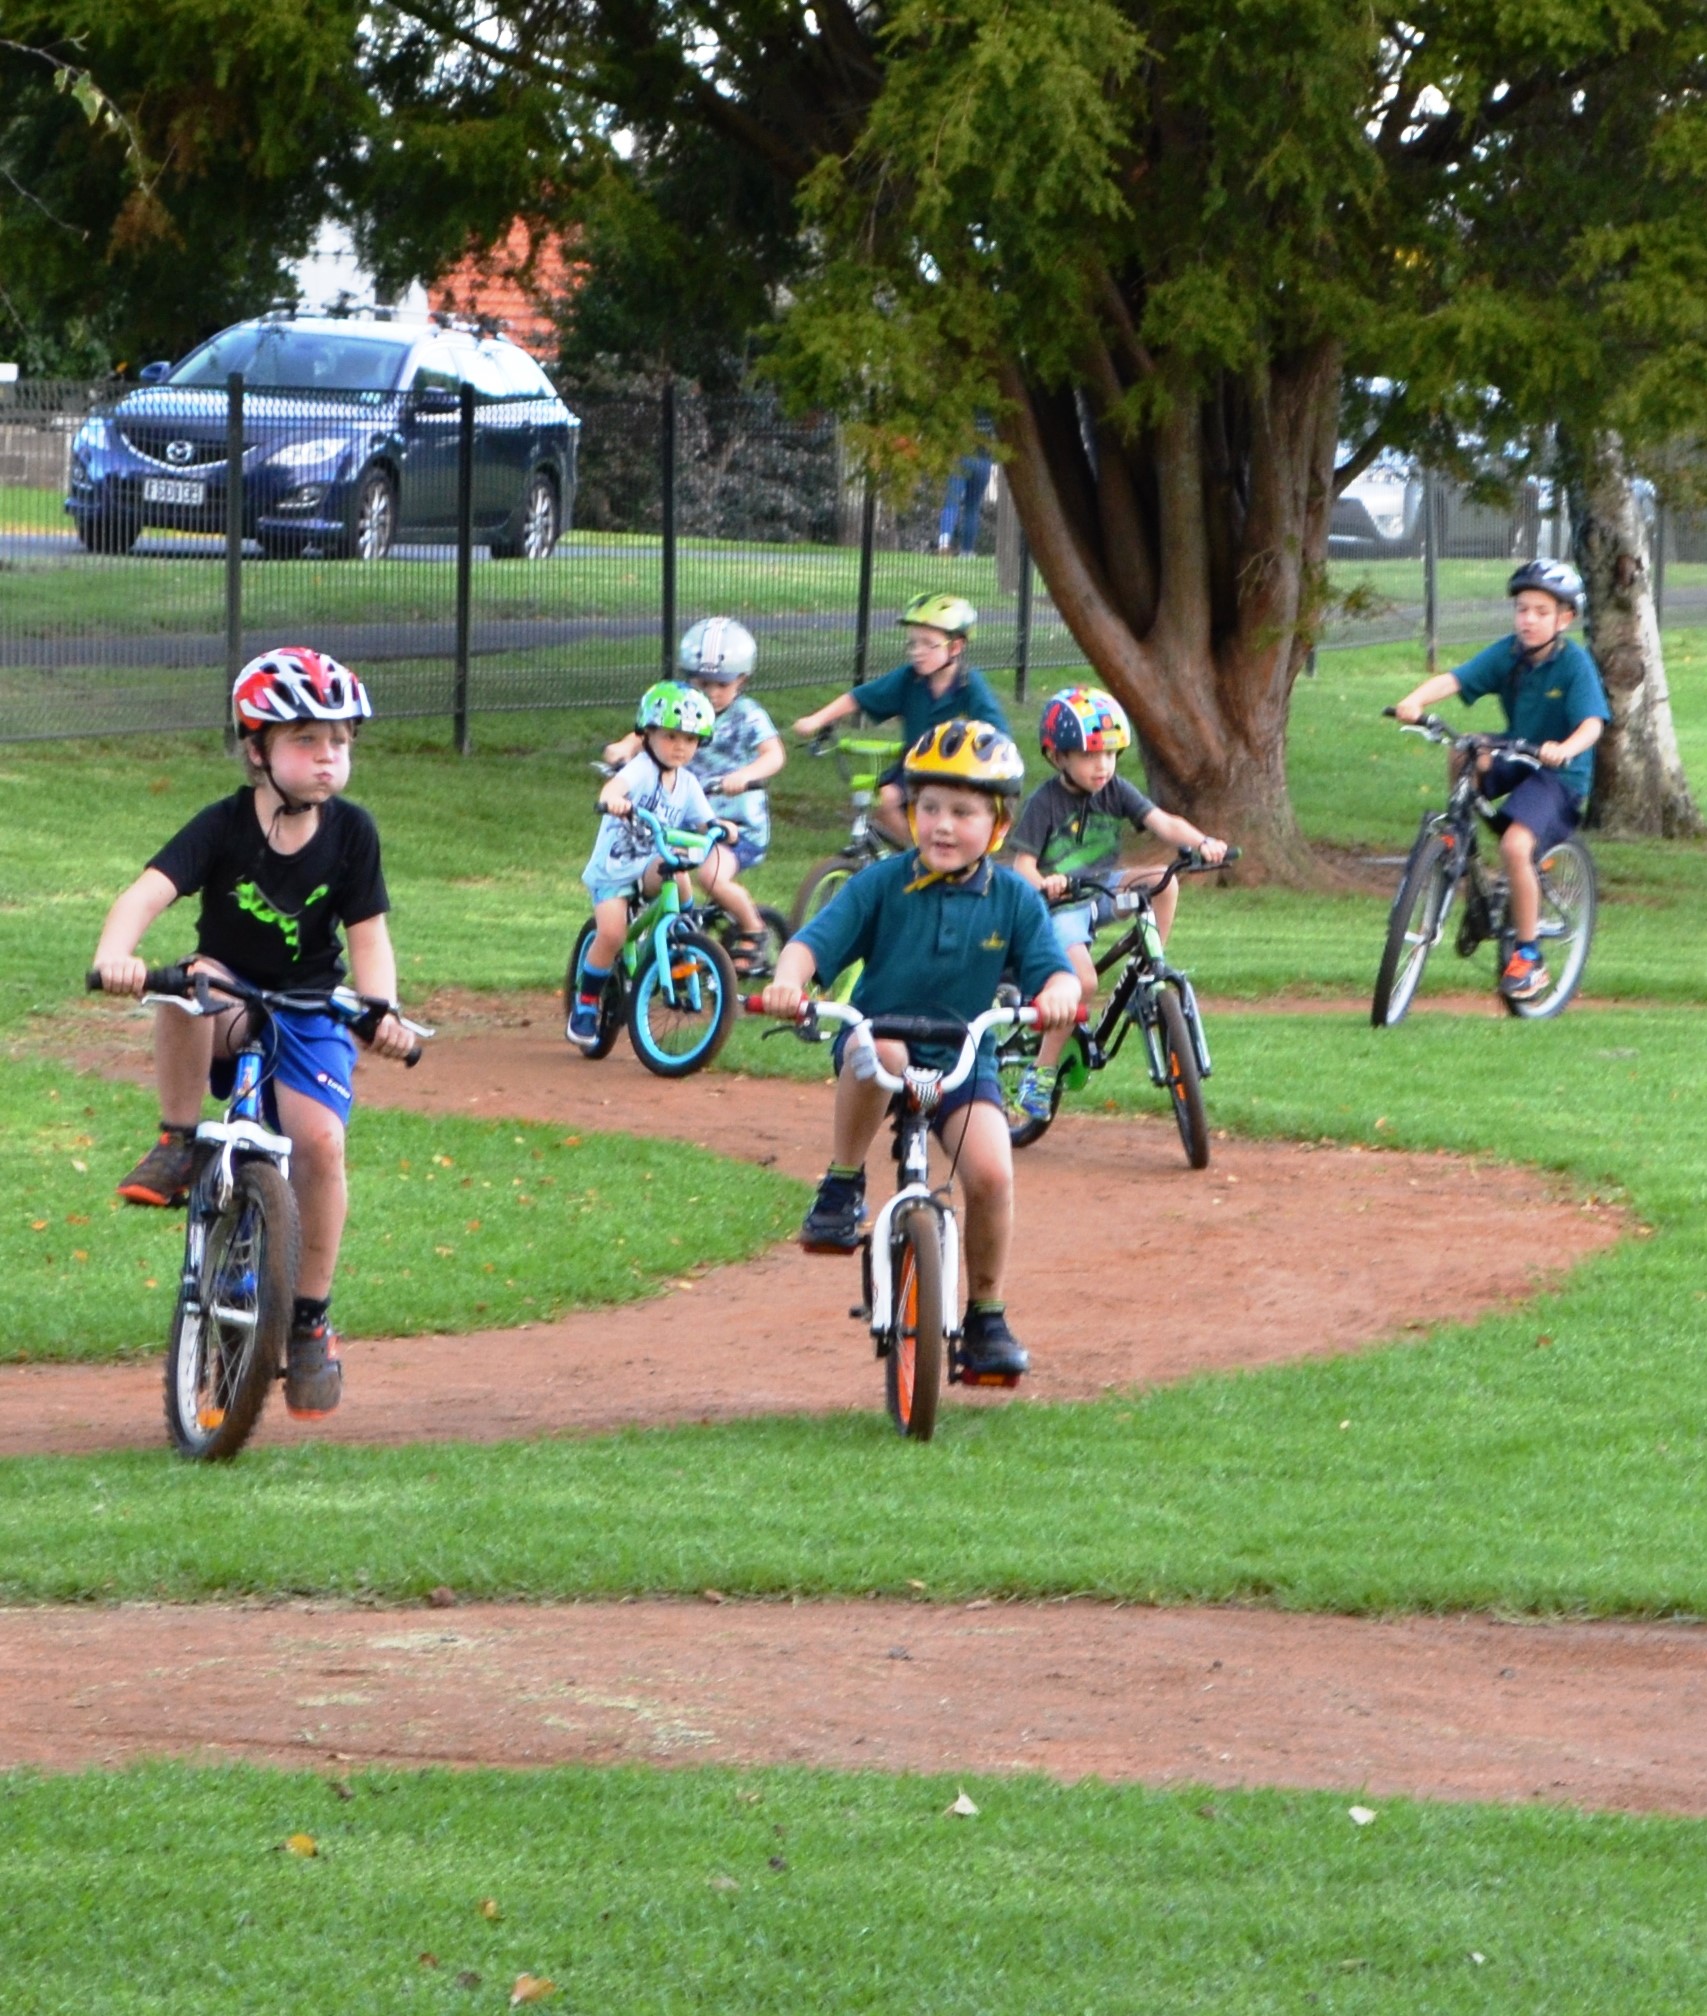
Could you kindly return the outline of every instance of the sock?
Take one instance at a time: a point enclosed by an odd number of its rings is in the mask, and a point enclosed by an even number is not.
[[[186,1125],[169,1122],[162,1116],[159,1130],[161,1135],[169,1137],[185,1142],[193,1140],[196,1132],[195,1122]]]
[[[864,1175],[864,1167],[830,1164],[826,1174],[826,1181],[834,1180],[852,1186],[863,1185]]]
[[[1005,1313],[1005,1300],[973,1300],[968,1303],[968,1314],[977,1313],[999,1315]]]
[[[293,1314],[293,1327],[309,1328],[326,1319],[329,1309],[329,1296],[317,1298],[298,1296],[294,1299]]]
[[[1517,944],[1516,949],[1519,955],[1527,959],[1539,961],[1539,949],[1537,941],[1522,941]]]
[[[597,968],[586,962],[582,968],[578,998],[580,1002],[596,1006],[601,999],[604,987],[610,976],[611,968]]]

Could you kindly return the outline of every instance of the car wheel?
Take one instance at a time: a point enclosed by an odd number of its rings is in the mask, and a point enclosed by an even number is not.
[[[340,549],[343,557],[366,561],[384,558],[393,546],[397,527],[396,493],[391,478],[383,468],[371,467],[363,472],[355,486],[348,509],[345,534]]]
[[[560,535],[561,523],[556,489],[550,477],[542,471],[536,471],[530,479],[521,504],[491,543],[490,550],[495,559],[523,558],[533,560],[544,559],[550,555]]]
[[[74,522],[78,538],[85,549],[93,553],[112,555],[129,554],[140,535],[140,524],[133,518],[103,514],[77,517]]]

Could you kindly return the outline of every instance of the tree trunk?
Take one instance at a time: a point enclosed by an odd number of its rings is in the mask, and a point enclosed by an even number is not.
[[[1613,715],[1596,752],[1596,774],[1587,823],[1617,833],[1671,837],[1702,832],[1703,822],[1685,778],[1673,722],[1653,595],[1648,536],[1620,443],[1615,435],[1593,437],[1580,455],[1578,551],[1588,594],[1587,640],[1599,666]]]
[[[1286,783],[1286,727],[1291,690],[1308,654],[1327,544],[1340,379],[1338,347],[1324,343],[1305,355],[1223,384],[1205,398],[1176,391],[1151,427],[1119,432],[1106,415],[1122,385],[1107,358],[1088,378],[1110,384],[1106,401],[1093,390],[1075,401],[1028,384],[1016,366],[1004,373],[1009,482],[1032,551],[1058,611],[1094,672],[1132,716],[1153,798],[1242,849],[1246,876],[1308,885],[1332,880],[1298,829]]]

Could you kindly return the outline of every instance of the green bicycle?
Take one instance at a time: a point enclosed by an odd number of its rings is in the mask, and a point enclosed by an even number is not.
[[[579,1047],[591,1059],[608,1055],[625,1020],[635,1052],[643,1066],[664,1077],[682,1077],[707,1065],[723,1045],[735,1016],[737,979],[728,951],[702,928],[700,913],[681,896],[675,877],[698,866],[724,833],[720,825],[701,831],[671,828],[649,810],[636,805],[629,816],[649,830],[664,877],[655,897],[630,899],[630,920],[623,948],[600,996],[596,1039]],[[578,933],[565,975],[565,1013],[573,1010],[585,958],[597,932],[590,917]]]

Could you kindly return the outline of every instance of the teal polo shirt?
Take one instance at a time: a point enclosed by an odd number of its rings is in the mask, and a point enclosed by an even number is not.
[[[1052,975],[1073,970],[1058,945],[1040,894],[1011,870],[985,859],[965,881],[935,880],[919,888],[908,887],[920,875],[919,853],[909,850],[859,871],[796,937],[811,951],[818,975],[828,981],[856,960],[865,962],[851,1001],[864,1015],[903,1014],[954,1016],[968,1022],[993,1004],[998,985],[1011,966],[1025,999],[1031,1000]],[[915,1062],[945,1069],[958,1053],[955,1046],[919,1045]],[[979,1068],[994,1069],[994,1037],[986,1034]]]
[[[1610,712],[1597,668],[1590,653],[1574,639],[1564,638],[1540,663],[1528,663],[1514,637],[1507,637],[1486,648],[1453,672],[1466,705],[1487,693],[1499,699],[1511,735],[1537,744],[1566,739],[1586,718],[1610,719]],[[1586,801],[1593,783],[1594,752],[1588,749],[1555,773],[1580,805]]]
[[[969,719],[987,722],[1007,734],[1011,732],[1002,707],[981,670],[969,666],[941,695],[933,695],[928,680],[916,673],[908,663],[850,689],[862,712],[875,721],[899,719],[906,747],[910,747],[931,729],[948,721]]]

